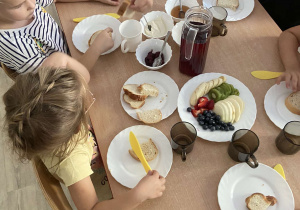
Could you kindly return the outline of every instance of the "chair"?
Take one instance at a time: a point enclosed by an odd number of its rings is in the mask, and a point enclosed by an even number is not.
[[[32,160],[34,171],[36,175],[37,179],[45,197],[50,206],[53,210],[72,210],[72,208],[69,203],[58,180],[54,178],[50,172],[48,170],[40,158],[37,157]]]
[[[11,79],[15,81],[15,78],[19,75],[16,71],[12,70],[7,67],[2,63],[1,62],[1,67],[4,71]]]

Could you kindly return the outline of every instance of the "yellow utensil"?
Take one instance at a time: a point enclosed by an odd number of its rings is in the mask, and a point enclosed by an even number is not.
[[[271,79],[279,77],[283,72],[279,72],[265,71],[252,71],[251,74],[255,77],[259,79]]]
[[[274,170],[275,170],[286,180],[285,174],[283,168],[281,164],[277,164],[274,168]]]
[[[120,17],[118,14],[114,13],[108,13],[104,14],[112,17],[113,17],[117,19],[121,18]],[[78,23],[84,19],[88,17],[81,17],[79,18],[74,18],[73,21],[74,22]]]
[[[142,151],[139,143],[136,137],[133,132],[130,132],[129,137],[130,144],[133,150],[141,162],[147,174],[150,169],[151,171],[151,168],[146,160]]]

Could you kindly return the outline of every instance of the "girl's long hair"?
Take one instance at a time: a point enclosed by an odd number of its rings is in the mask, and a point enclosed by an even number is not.
[[[86,84],[82,76],[71,70],[59,68],[39,68],[36,73],[30,73],[17,76],[15,83],[3,96],[6,113],[6,125],[13,150],[18,154],[21,161],[30,160],[34,157],[48,153],[51,153],[61,158],[65,157],[70,153],[80,140],[86,137],[87,133],[87,118],[85,114],[85,110],[87,106],[86,93]]]

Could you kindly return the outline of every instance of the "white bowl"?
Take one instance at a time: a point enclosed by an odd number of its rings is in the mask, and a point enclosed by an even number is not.
[[[153,51],[153,53],[160,51],[164,41],[159,39],[147,39],[139,44],[136,50],[136,57],[140,64],[147,68],[151,70],[156,70],[160,69],[167,64],[170,60],[172,56],[172,50],[169,44],[167,42],[163,51],[164,59],[164,64],[157,67],[146,66],[145,59],[148,54],[152,49]]]
[[[181,40],[182,28],[184,24],[184,21],[179,21],[181,22],[176,23],[172,30],[172,37],[175,42],[180,46],[181,44]]]
[[[148,23],[160,17],[162,17],[163,22],[164,21],[166,28],[166,32],[163,36],[159,37],[154,37],[159,39],[163,39],[166,35],[168,31],[172,31],[172,29],[174,26],[173,20],[171,16],[164,12],[160,11],[153,11],[146,14],[145,13],[145,17],[148,22]],[[145,27],[147,27],[147,24],[144,18],[142,17],[140,20],[141,25],[142,23],[143,30],[142,30],[144,35],[148,38],[155,38],[148,35],[146,34],[145,33]]]
[[[166,13],[170,15],[176,23],[177,22],[184,20],[185,19],[182,19],[171,16],[171,12],[173,8],[179,5],[179,0],[167,0],[166,4],[165,5],[165,9]],[[199,2],[198,4],[197,0],[180,0],[182,1],[182,5],[186,6],[190,8],[195,6],[199,6]]]

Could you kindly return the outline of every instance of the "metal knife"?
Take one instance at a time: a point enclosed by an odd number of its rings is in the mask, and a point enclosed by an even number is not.
[[[145,158],[140,146],[140,145],[136,137],[133,132],[130,131],[129,138],[130,144],[133,150],[141,162],[146,172],[147,174],[149,170],[152,170]]]

